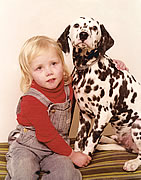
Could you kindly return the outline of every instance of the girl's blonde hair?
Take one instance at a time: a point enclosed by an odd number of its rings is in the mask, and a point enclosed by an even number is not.
[[[33,79],[30,73],[30,65],[33,59],[40,55],[44,52],[46,51],[51,47],[55,48],[57,53],[61,60],[63,65],[64,75],[64,79],[65,85],[69,84],[71,82],[71,78],[68,71],[66,66],[64,60],[63,54],[59,44],[54,40],[46,36],[34,36],[26,41],[23,46],[20,53],[19,58],[19,62],[21,70],[22,75],[21,80],[20,87],[22,91],[24,93],[28,91],[31,85]]]

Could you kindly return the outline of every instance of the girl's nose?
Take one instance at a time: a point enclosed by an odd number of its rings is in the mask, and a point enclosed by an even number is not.
[[[45,71],[45,75],[48,76],[52,75],[53,73],[51,69],[50,68],[46,68]]]

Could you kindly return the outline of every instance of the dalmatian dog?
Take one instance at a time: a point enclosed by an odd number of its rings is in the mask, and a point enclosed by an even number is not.
[[[76,100],[80,109],[80,120],[75,145],[75,150],[91,155],[95,150],[101,138],[104,128],[110,123],[115,130],[116,138],[116,142],[123,145],[124,148],[133,152],[137,153],[137,158],[124,163],[123,169],[127,171],[135,171],[141,164],[141,85],[132,74],[125,70],[123,71],[117,69],[115,64],[112,59],[105,54],[107,50],[113,46],[114,41],[103,25],[92,18],[80,17],[67,27],[57,41],[62,45],[62,49],[65,54],[72,53],[74,68],[72,73],[73,81],[73,87]]]

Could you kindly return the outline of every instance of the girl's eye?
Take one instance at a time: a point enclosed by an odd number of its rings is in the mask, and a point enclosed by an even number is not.
[[[56,65],[57,63],[56,62],[52,62],[52,65]]]
[[[37,70],[41,70],[43,68],[40,66],[35,69]]]

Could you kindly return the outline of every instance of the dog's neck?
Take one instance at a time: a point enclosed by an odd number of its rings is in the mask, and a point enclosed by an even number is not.
[[[73,47],[73,61],[74,65],[78,70],[82,70],[86,69],[90,66],[97,62],[100,58],[100,55],[98,50],[97,49],[93,49],[92,51],[92,49],[88,50],[87,48],[83,48],[83,49],[79,47]]]

